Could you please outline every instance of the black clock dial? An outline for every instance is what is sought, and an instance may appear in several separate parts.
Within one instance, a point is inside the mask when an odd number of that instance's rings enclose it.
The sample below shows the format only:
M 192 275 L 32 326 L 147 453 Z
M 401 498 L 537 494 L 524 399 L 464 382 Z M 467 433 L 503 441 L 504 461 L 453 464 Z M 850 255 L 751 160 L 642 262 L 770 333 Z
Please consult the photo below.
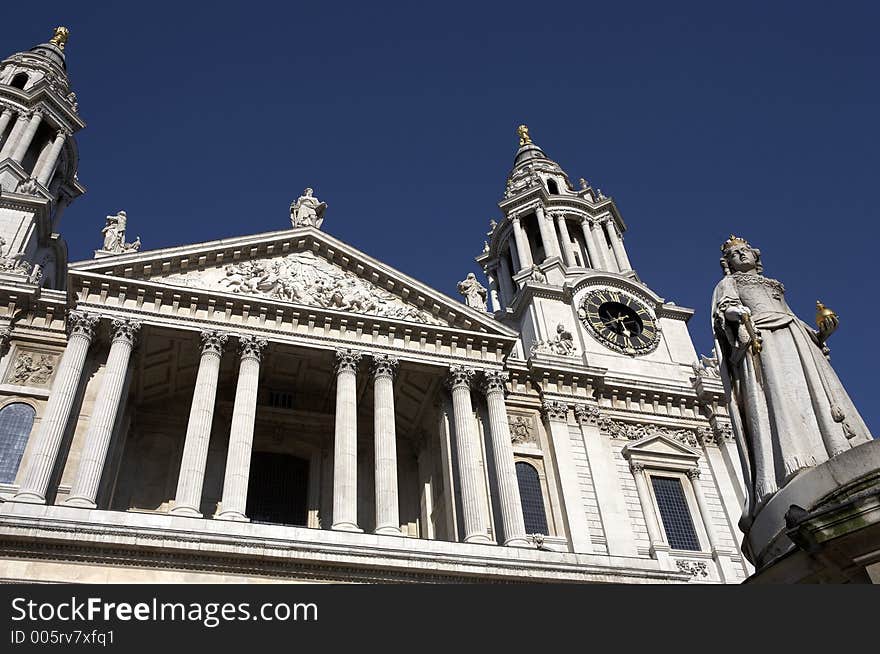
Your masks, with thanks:
M 631 355 L 648 353 L 654 349 L 659 341 L 659 333 L 655 319 L 647 307 L 639 301 L 624 293 L 609 289 L 592 291 L 582 301 L 579 313 L 582 320 L 598 340 L 611 349 Z

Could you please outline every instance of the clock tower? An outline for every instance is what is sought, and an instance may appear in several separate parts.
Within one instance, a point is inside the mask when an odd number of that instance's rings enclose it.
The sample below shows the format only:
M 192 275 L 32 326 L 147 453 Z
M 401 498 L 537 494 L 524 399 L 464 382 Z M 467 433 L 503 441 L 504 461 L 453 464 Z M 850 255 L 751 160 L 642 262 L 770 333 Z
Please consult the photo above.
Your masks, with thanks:
M 543 462 L 557 482 L 547 486 L 561 510 L 561 531 L 573 552 L 597 552 L 620 558 L 649 556 L 663 569 L 683 571 L 701 580 L 738 582 L 752 571 L 740 552 L 737 525 L 745 499 L 740 465 L 724 406 L 722 384 L 713 357 L 698 358 L 686 325 L 694 312 L 662 298 L 638 277 L 623 241 L 627 226 L 614 200 L 582 179 L 574 185 L 565 171 L 531 139 L 527 126 L 518 127 L 519 142 L 500 207 L 501 220 L 493 220 L 483 252 L 477 258 L 489 281 L 490 309 L 496 319 L 520 335 L 505 364 L 510 376 L 508 403 L 513 426 L 523 421 L 537 425 Z M 527 462 L 529 452 L 514 445 L 515 454 Z

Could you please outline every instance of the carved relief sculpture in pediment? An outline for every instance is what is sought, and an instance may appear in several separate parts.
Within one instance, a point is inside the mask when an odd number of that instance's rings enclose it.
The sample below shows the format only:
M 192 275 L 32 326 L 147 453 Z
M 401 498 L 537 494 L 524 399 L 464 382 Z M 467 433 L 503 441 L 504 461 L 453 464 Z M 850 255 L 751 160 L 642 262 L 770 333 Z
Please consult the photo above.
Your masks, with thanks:
M 338 267 L 306 250 L 278 258 L 250 260 L 228 265 L 222 268 L 165 277 L 165 281 L 238 294 L 263 296 L 292 303 L 430 324 L 443 324 L 428 313 L 406 303 L 396 296 L 372 283 Z

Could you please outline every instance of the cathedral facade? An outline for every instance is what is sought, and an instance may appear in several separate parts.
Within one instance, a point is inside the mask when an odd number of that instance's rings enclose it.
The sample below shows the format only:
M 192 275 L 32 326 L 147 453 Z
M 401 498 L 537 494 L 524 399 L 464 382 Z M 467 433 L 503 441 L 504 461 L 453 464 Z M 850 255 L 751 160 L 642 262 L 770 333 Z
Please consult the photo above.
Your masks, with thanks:
M 741 552 L 737 525 L 746 497 L 715 360 L 696 354 L 686 325 L 694 312 L 658 296 L 636 273 L 623 241 L 626 225 L 614 201 L 581 179 L 576 185 L 521 127 L 511 172 L 478 262 L 486 276 L 487 288 L 472 274 L 459 284 L 460 299 L 447 296 L 360 251 L 321 228 L 327 206 L 308 188 L 291 207 L 289 229 L 151 251 L 126 240 L 126 213 L 108 216 L 94 259 L 68 263 L 61 216 L 78 194 L 76 132 L 84 127 L 66 71 L 67 30 L 59 27 L 51 40 L 0 62 L 0 579 L 11 581 L 306 581 L 739 583 L 752 572 Z

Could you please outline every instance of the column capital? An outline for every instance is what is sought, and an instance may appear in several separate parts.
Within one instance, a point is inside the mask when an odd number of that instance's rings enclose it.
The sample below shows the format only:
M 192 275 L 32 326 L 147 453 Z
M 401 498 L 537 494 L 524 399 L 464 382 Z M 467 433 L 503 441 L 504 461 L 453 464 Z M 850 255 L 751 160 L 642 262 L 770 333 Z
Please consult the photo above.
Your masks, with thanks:
M 395 357 L 387 355 L 377 354 L 379 355 L 372 355 L 371 373 L 374 378 L 385 377 L 394 378 L 399 366 L 399 360 Z
M 686 471 L 686 474 L 691 481 L 699 480 L 700 476 L 700 472 L 699 468 L 691 468 Z
M 239 336 L 239 352 L 241 360 L 249 358 L 259 361 L 265 348 L 269 344 L 265 338 L 248 335 L 246 336 Z
M 643 463 L 635 462 L 630 462 L 630 468 L 631 472 L 635 475 L 635 474 L 640 473 L 644 471 L 645 467 Z
M 0 352 L 3 352 L 7 347 L 11 339 L 12 331 L 11 327 L 2 327 L 0 330 Z
M 480 384 L 482 392 L 487 396 L 493 393 L 500 393 L 504 394 L 506 391 L 506 385 L 510 376 L 507 371 L 488 370 L 483 372 L 483 376 Z
M 338 374 L 344 371 L 357 372 L 358 365 L 364 353 L 355 350 L 342 348 L 335 351 L 335 372 Z
M 574 414 L 578 423 L 582 425 L 597 425 L 600 415 L 600 409 L 596 406 L 584 404 L 574 404 Z
M 114 318 L 111 322 L 111 342 L 125 342 L 132 346 L 134 346 L 142 325 L 140 321 L 129 319 Z
M 95 329 L 99 322 L 99 317 L 84 311 L 72 309 L 68 311 L 67 318 L 67 326 L 68 336 L 80 335 L 85 337 L 90 340 L 94 337 Z
M 568 406 L 566 402 L 551 400 L 544 400 L 542 404 L 542 413 L 547 420 L 552 421 L 567 422 L 568 410 Z
M 201 350 L 202 355 L 210 353 L 215 354 L 219 357 L 222 353 L 225 346 L 228 340 L 228 334 L 219 331 L 209 330 L 204 330 L 200 332 Z
M 459 365 L 454 365 L 450 367 L 446 380 L 446 385 L 452 390 L 462 387 L 470 389 L 474 377 L 476 373 L 474 369 Z

